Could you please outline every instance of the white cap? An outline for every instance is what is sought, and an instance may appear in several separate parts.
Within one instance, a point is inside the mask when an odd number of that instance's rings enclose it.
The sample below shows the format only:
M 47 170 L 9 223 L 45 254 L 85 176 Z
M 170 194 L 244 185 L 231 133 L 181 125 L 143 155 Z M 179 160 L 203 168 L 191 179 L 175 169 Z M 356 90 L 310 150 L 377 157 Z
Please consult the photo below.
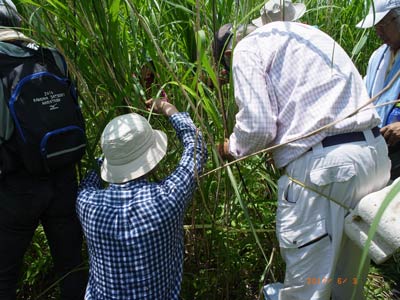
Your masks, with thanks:
M 376 25 L 378 23 L 393 9 L 399 7 L 400 7 L 400 0 L 373 0 L 373 4 L 371 1 L 371 4 L 368 15 L 361 21 L 356 25 L 356 27 L 361 28 L 369 28 Z

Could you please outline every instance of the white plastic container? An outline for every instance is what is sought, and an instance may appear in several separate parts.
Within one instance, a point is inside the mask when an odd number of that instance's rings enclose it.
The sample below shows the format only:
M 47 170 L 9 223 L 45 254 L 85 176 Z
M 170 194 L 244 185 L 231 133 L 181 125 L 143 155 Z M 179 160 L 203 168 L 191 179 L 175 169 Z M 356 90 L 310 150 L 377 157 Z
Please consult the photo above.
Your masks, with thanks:
M 384 263 L 396 250 L 400 248 L 400 192 L 394 198 L 384 212 L 380 221 L 373 239 L 369 248 L 369 255 L 376 264 Z M 368 232 L 373 221 L 382 203 L 389 192 L 400 180 L 400 178 L 398 178 L 390 185 L 381 190 L 367 195 L 363 198 L 349 215 L 345 219 L 345 232 L 349 238 L 362 248 L 364 247 L 368 237 Z

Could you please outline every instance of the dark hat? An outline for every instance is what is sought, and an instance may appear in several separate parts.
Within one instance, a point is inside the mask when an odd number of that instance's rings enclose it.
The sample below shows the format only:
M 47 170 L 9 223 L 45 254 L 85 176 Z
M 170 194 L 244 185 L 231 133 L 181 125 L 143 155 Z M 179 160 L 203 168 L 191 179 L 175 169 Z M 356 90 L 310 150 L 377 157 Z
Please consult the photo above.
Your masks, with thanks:
M 229 23 L 224 25 L 219 29 L 215 35 L 213 45 L 213 51 L 214 59 L 218 62 L 220 61 L 224 66 L 227 69 L 229 69 L 229 66 L 227 66 L 224 59 L 221 59 L 221 57 L 233 35 L 232 29 L 232 25 L 233 24 Z
M 19 27 L 21 23 L 21 18 L 14 3 L 10 0 L 0 0 L 0 26 L 13 27 Z

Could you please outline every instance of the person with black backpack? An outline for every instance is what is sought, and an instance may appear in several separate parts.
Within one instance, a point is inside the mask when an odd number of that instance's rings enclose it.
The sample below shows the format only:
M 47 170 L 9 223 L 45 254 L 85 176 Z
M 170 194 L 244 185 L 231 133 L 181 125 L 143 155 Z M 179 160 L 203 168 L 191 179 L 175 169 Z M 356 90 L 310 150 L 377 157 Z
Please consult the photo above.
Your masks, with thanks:
M 76 90 L 68 75 L 67 68 L 64 58 L 57 50 L 38 46 L 32 39 L 13 29 L 21 26 L 21 19 L 12 0 L 0 0 L 0 164 L 0 300 L 15 300 L 19 275 L 25 253 L 39 224 L 43 226 L 49 245 L 55 269 L 60 285 L 61 300 L 76 300 L 83 299 L 87 280 L 87 275 L 82 256 L 83 235 L 75 210 L 77 191 L 76 165 L 85 153 L 86 141 L 84 120 L 78 103 Z

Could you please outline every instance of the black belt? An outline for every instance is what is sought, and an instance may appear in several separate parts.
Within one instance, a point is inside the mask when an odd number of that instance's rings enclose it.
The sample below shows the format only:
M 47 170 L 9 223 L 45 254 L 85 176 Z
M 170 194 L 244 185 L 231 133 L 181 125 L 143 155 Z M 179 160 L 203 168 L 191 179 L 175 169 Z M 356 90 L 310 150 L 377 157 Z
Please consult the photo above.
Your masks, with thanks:
M 350 133 L 336 134 L 338 135 L 329 136 L 325 138 L 321 141 L 323 147 L 327 147 L 345 143 L 348 143 L 361 141 L 365 141 L 366 139 L 363 132 L 348 132 Z M 373 127 L 375 128 L 371 129 L 372 133 L 373 133 L 374 137 L 378 137 L 380 134 L 380 128 L 378 127 Z

